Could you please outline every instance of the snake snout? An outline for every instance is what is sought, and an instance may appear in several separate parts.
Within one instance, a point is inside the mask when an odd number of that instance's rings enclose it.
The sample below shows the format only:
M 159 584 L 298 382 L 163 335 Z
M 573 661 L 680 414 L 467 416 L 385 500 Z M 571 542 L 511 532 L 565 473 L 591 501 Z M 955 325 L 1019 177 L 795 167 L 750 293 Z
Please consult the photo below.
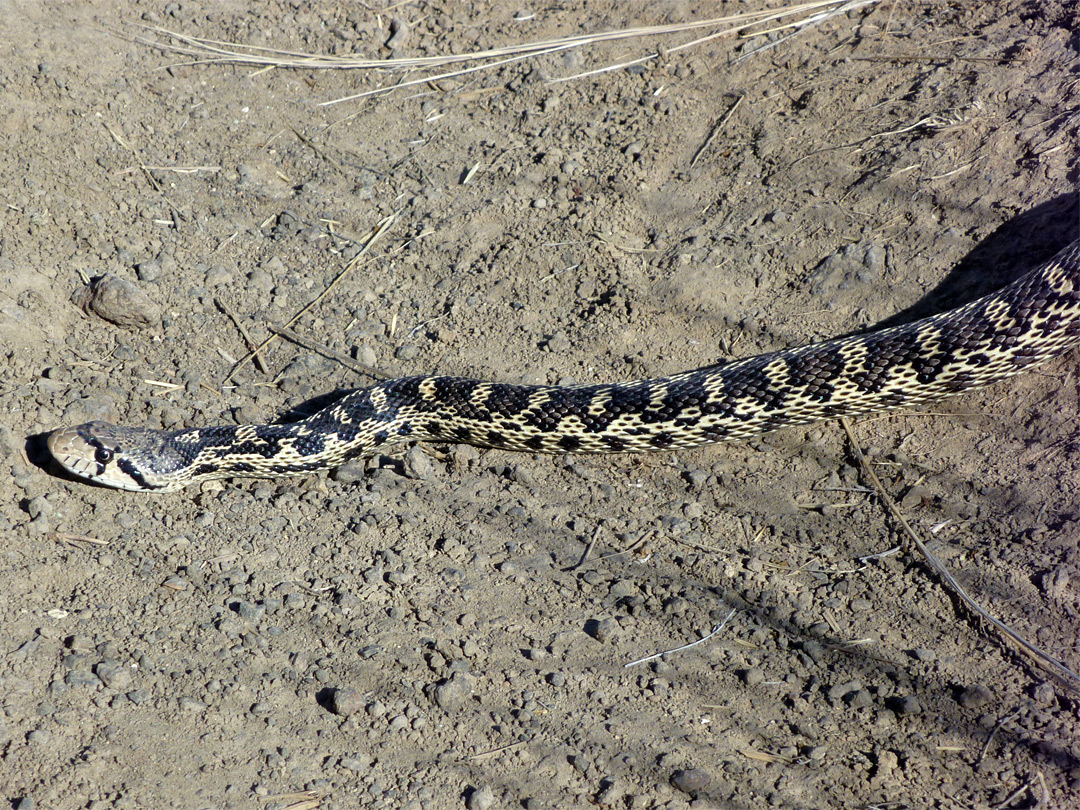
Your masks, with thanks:
M 53 431 L 47 438 L 46 442 L 49 452 L 64 469 L 77 476 L 92 480 L 101 480 L 119 448 L 116 435 L 119 429 L 109 423 L 97 421 Z

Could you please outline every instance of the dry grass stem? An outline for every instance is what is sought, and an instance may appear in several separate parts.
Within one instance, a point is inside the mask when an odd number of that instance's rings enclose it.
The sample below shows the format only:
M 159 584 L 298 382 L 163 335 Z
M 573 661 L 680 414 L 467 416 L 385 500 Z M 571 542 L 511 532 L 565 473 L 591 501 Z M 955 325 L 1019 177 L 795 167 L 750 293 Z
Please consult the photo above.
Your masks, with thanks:
M 736 611 L 733 607 L 720 624 L 716 625 L 709 634 L 697 640 L 681 646 L 644 657 L 630 662 L 624 665 L 624 669 L 643 663 L 658 659 L 666 655 L 686 650 L 704 643 L 719 634 L 734 615 Z
M 990 614 L 975 601 L 928 548 L 908 523 L 885 489 L 870 465 L 863 455 L 848 419 L 841 417 L 840 422 L 847 435 L 851 447 L 861 468 L 879 494 L 882 503 L 931 568 L 943 581 L 962 603 L 1027 653 L 1037 662 L 1054 673 L 1071 689 L 1080 693 L 1080 676 L 1060 661 L 1022 637 L 1003 622 Z
M 293 325 L 308 311 L 317 304 L 349 273 L 356 267 L 378 239 L 382 237 L 397 220 L 397 213 L 386 217 L 378 224 L 368 240 L 359 251 L 327 286 L 324 290 L 290 318 L 283 328 L 287 329 Z M 276 339 L 277 335 L 273 334 L 266 339 L 239 361 L 235 363 L 232 369 L 222 382 L 223 385 L 229 382 L 244 364 L 260 351 Z
M 590 556 L 599 536 L 601 530 L 598 525 L 594 530 L 584 550 L 577 563 L 566 570 L 573 571 L 581 568 Z
M 702 155 L 709 147 L 712 143 L 717 135 L 731 118 L 742 102 L 745 96 L 739 96 L 735 102 L 723 117 L 712 129 L 704 142 L 695 153 L 689 165 L 691 169 L 695 167 Z
M 370 376 L 377 379 L 390 379 L 390 376 L 373 367 L 350 358 L 306 338 L 289 329 L 271 325 L 267 327 L 272 333 L 314 352 L 337 362 L 359 374 Z
M 430 83 L 535 57 L 606 42 L 668 36 L 684 32 L 719 27 L 723 28 L 695 40 L 659 50 L 637 59 L 554 80 L 564 82 L 623 68 L 700 45 L 717 38 L 738 35 L 771 34 L 783 30 L 800 31 L 837 15 L 880 2 L 876 0 L 816 0 L 790 5 L 676 24 L 637 27 L 517 44 L 463 54 L 444 54 L 435 56 L 383 59 L 316 54 L 239 44 L 192 36 L 158 27 L 147 27 L 163 39 L 135 38 L 144 44 L 169 52 L 192 56 L 191 64 L 222 64 L 252 67 L 262 70 L 275 68 L 321 70 L 425 71 L 426 76 L 324 102 L 322 106 L 354 100 L 420 84 Z M 461 69 L 431 74 L 436 68 L 480 62 Z M 751 30 L 794 16 L 800 18 L 759 31 Z M 771 43 L 758 50 L 764 50 L 780 43 Z
M 516 750 L 526 745 L 528 741 L 521 741 L 509 744 L 493 749 L 468 756 L 465 759 L 469 761 L 475 761 L 493 756 L 502 753 Z
M 258 370 L 263 373 L 268 373 L 268 368 L 258 351 L 257 345 L 239 319 L 233 311 L 222 299 L 216 297 L 213 299 L 215 304 L 230 320 L 238 330 L 253 356 L 254 363 Z
M 142 382 L 146 384 L 164 389 L 167 391 L 179 390 L 185 387 L 180 384 L 143 378 Z
M 61 541 L 73 545 L 85 544 L 96 546 L 108 546 L 110 541 L 86 535 L 71 534 L 65 533 L 56 533 L 56 538 Z

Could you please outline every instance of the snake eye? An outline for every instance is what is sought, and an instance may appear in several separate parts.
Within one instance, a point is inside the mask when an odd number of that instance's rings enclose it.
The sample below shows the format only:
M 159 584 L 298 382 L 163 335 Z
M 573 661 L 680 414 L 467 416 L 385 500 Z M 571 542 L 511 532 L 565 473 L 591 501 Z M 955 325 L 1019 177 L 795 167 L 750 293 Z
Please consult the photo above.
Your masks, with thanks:
M 95 454 L 95 461 L 100 464 L 104 465 L 109 463 L 112 459 L 114 454 L 112 450 L 104 447 L 97 447 Z

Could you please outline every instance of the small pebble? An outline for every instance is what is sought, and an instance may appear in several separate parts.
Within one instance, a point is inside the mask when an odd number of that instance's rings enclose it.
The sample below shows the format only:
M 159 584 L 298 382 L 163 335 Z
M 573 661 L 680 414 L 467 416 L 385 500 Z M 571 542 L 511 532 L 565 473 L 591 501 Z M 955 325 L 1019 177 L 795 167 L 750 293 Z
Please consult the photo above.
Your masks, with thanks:
M 707 772 L 702 769 L 696 768 L 677 770 L 671 778 L 672 785 L 679 790 L 691 794 L 699 792 L 709 785 L 711 778 Z
M 989 688 L 982 684 L 978 683 L 964 688 L 957 697 L 957 701 L 962 708 L 969 709 L 975 709 L 980 708 L 990 702 L 993 698 L 993 694 Z
M 684 471 L 683 476 L 693 490 L 699 490 L 703 488 L 708 479 L 709 475 L 705 470 L 699 469 Z
M 921 713 L 923 709 L 922 705 L 918 698 L 914 696 L 904 696 L 890 699 L 887 703 L 888 707 L 900 715 L 913 715 Z
M 95 667 L 95 673 L 105 686 L 112 689 L 121 690 L 126 689 L 131 685 L 131 669 L 115 661 L 104 661 Z
M 845 683 L 835 685 L 829 688 L 827 695 L 830 701 L 838 701 L 855 692 L 862 689 L 862 684 L 857 680 L 853 680 Z
M 90 671 L 83 669 L 73 669 L 65 676 L 65 682 L 68 686 L 75 687 L 87 686 L 94 687 L 101 685 L 99 678 Z
M 1056 600 L 1060 600 L 1065 597 L 1069 590 L 1070 574 L 1065 568 L 1059 568 L 1042 575 L 1040 580 L 1040 584 L 1044 592 L 1051 598 Z
M 752 687 L 760 684 L 764 679 L 764 675 L 761 669 L 757 667 L 751 667 L 743 670 L 739 673 L 745 684 Z
M 466 807 L 470 810 L 491 810 L 495 805 L 495 797 L 493 789 L 489 785 L 485 785 L 477 789 L 472 790 L 466 801 Z
M 439 684 L 434 691 L 434 699 L 437 705 L 448 713 L 456 712 L 473 693 L 472 677 L 462 672 L 455 672 L 449 679 Z
M 246 601 L 240 601 L 238 604 L 238 612 L 241 617 L 247 621 L 257 623 L 264 618 L 266 611 L 265 605 L 253 603 Z
M 232 275 L 227 269 L 220 265 L 212 265 L 204 277 L 204 284 L 209 288 L 231 283 L 232 281 Z
M 197 699 L 189 697 L 181 697 L 178 702 L 181 710 L 195 713 L 199 713 L 205 711 L 207 707 L 205 703 Z M 129 699 L 132 697 L 129 693 Z
M 556 353 L 564 353 L 570 350 L 571 346 L 571 342 L 565 332 L 560 330 L 554 333 L 547 341 L 545 345 L 548 351 Z
M 385 46 L 392 51 L 404 47 L 408 41 L 410 32 L 410 27 L 404 18 L 400 17 L 393 17 L 390 22 L 390 27 L 391 36 L 385 41 Z
M 434 469 L 430 458 L 419 446 L 412 446 L 406 454 L 404 464 L 406 475 L 411 478 L 425 480 L 432 478 L 434 475 Z
M 248 285 L 251 289 L 265 293 L 269 293 L 272 289 L 274 285 L 272 277 L 265 269 L 261 268 L 251 272 L 248 276 Z
M 331 473 L 331 477 L 336 481 L 340 483 L 349 484 L 362 480 L 366 477 L 365 470 L 365 462 L 360 460 L 351 460 L 338 467 Z
M 52 511 L 51 506 L 46 498 L 42 496 L 36 496 L 29 501 L 26 505 L 26 510 L 32 519 L 37 519 L 40 517 L 48 518 Z
M 1032 691 L 1033 698 L 1036 704 L 1045 707 L 1053 706 L 1056 702 L 1056 692 L 1053 685 L 1048 682 L 1043 682 L 1035 686 Z
M 362 694 L 358 690 L 348 687 L 333 689 L 330 700 L 330 711 L 340 716 L 348 717 L 365 708 L 365 701 Z
M 860 689 L 855 692 L 845 696 L 844 700 L 853 708 L 864 708 L 873 705 L 873 698 L 869 691 L 865 689 Z
M 343 757 L 338 761 L 339 766 L 347 770 L 354 772 L 359 772 L 370 768 L 372 761 L 371 757 L 365 754 L 355 754 L 357 755 Z
M 613 618 L 606 618 L 596 623 L 592 630 L 593 637 L 599 642 L 604 643 L 614 638 L 618 633 L 620 629 L 619 625 Z
M 152 259 L 136 265 L 136 273 L 140 281 L 149 282 L 155 282 L 161 277 L 162 271 L 161 263 L 156 259 Z

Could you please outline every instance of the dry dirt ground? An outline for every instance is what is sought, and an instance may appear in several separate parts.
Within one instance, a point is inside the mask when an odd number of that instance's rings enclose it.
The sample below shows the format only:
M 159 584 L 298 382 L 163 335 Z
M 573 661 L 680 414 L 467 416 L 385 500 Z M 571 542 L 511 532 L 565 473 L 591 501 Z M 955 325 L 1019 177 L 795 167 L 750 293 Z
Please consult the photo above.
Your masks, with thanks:
M 317 298 L 292 329 L 311 343 L 398 375 L 438 371 L 510 381 L 601 381 L 655 375 L 914 318 L 989 290 L 1079 236 L 1080 17 L 1067 0 L 980 2 L 881 1 L 787 38 L 718 39 L 668 54 L 698 34 L 593 46 L 327 107 L 319 103 L 403 80 L 403 74 L 196 65 L 135 40 L 148 24 L 218 40 L 318 53 L 429 56 L 644 24 L 681 22 L 759 7 L 751 3 L 404 3 L 387 10 L 357 2 L 0 2 L 0 614 L 0 786 L 14 808 L 653 808 L 1003 808 L 1080 806 L 1080 720 L 1076 693 L 1007 647 L 959 605 L 903 542 L 864 481 L 838 424 L 785 431 L 750 443 L 641 457 L 542 457 L 441 446 L 407 448 L 337 474 L 265 482 L 239 481 L 155 496 L 96 488 L 64 478 L 48 461 L 42 437 L 57 426 L 94 418 L 159 428 L 273 420 L 370 379 L 291 341 L 264 350 L 265 373 L 245 363 L 241 325 L 257 342 Z M 962 584 L 994 613 L 1067 664 L 1080 670 L 1080 533 L 1077 352 L 1018 379 L 926 411 L 861 420 L 854 429 L 890 494 Z M 86 280 L 112 272 L 147 295 L 151 326 L 118 327 L 70 302 Z M 730 622 L 706 643 L 634 666 L 626 664 L 705 636 L 733 610 Z M 375 227 L 392 213 L 397 220 L 324 296 Z M 653 54 L 638 65 L 558 84 L 557 79 Z

